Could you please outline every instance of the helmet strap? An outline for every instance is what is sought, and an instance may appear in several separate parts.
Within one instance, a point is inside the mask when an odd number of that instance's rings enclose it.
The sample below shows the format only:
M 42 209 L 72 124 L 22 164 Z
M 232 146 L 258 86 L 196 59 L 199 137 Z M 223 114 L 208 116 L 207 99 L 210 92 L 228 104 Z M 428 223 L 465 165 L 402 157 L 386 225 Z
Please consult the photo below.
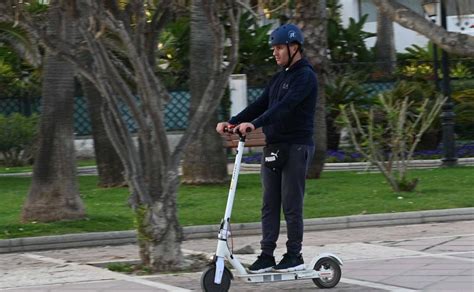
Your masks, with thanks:
M 286 45 L 289 59 L 286 65 L 284 66 L 285 70 L 288 70 L 291 65 L 294 58 L 298 52 L 299 50 L 299 48 L 295 51 L 293 55 L 291 55 L 290 48 L 290 44 L 287 43 Z

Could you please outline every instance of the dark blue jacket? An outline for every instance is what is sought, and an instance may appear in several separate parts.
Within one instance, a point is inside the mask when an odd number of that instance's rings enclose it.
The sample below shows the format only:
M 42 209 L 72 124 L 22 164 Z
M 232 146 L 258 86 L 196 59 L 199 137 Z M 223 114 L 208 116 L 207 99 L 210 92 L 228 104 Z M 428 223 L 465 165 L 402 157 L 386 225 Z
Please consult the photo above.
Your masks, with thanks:
M 274 75 L 262 94 L 257 100 L 237 115 L 230 119 L 228 123 L 236 125 L 245 122 L 250 122 L 257 128 L 262 127 L 265 134 L 267 144 L 271 144 L 284 142 L 292 144 L 296 144 L 313 145 L 314 118 L 317 95 L 317 82 L 316 75 L 310 63 L 305 59 L 301 59 L 291 66 L 288 70 L 284 70 Z

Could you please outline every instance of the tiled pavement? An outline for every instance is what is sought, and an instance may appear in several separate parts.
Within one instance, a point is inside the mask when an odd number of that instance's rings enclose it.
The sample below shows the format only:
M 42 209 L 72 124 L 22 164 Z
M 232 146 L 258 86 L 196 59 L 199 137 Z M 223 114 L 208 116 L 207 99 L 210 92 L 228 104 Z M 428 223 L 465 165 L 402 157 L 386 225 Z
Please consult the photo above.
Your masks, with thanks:
M 321 252 L 333 252 L 344 260 L 343 277 L 338 285 L 329 291 L 474 291 L 474 221 L 461 221 L 448 223 L 426 224 L 350 229 L 305 233 L 304 251 L 305 260 L 308 264 L 313 256 Z M 139 277 L 120 274 L 86 264 L 94 262 L 108 262 L 137 259 L 137 247 L 133 245 L 60 250 L 38 252 L 0 254 L 0 290 L 15 291 L 55 292 L 141 291 L 173 291 L 200 290 L 200 273 L 164 274 Z M 262 284 L 248 284 L 238 281 L 232 281 L 231 291 L 313 291 L 318 290 L 311 280 Z M 212 253 L 215 248 L 215 240 L 205 239 L 185 241 L 182 248 L 188 251 Z M 249 244 L 258 248 L 259 236 L 243 236 L 234 239 L 235 248 Z M 248 263 L 254 260 L 255 254 L 238 256 L 242 262 Z M 284 249 L 279 248 L 276 253 L 277 257 L 284 253 Z M 284 247 L 284 235 L 278 245 Z

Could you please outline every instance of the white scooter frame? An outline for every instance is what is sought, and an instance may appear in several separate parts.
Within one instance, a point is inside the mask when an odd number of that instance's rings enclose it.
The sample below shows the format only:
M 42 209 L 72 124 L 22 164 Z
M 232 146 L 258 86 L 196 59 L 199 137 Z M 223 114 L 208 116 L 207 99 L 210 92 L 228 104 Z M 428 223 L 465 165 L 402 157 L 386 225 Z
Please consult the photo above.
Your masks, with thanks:
M 225 267 L 224 262 L 226 259 L 236 271 L 236 277 L 246 282 L 255 283 L 307 279 L 312 279 L 315 284 L 321 288 L 331 288 L 337 285 L 341 277 L 341 272 L 342 260 L 335 255 L 328 253 L 320 254 L 311 261 L 310 265 L 303 270 L 283 273 L 279 272 L 260 273 L 256 274 L 248 273 L 246 269 L 232 253 L 229 248 L 227 241 L 230 234 L 230 219 L 234 201 L 240 168 L 245 142 L 245 137 L 239 133 L 240 138 L 237 149 L 237 153 L 230 186 L 224 218 L 221 223 L 218 238 L 218 242 L 216 252 L 213 263 L 207 270 L 203 272 L 201 279 L 201 286 L 204 291 L 227 291 L 230 286 L 230 282 L 233 277 L 230 271 Z

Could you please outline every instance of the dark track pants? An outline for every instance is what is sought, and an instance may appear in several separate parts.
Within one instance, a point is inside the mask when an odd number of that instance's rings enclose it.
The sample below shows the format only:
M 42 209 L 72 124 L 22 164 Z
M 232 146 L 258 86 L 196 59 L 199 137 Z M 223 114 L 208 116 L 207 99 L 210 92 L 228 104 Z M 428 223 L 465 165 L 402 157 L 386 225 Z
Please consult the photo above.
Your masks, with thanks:
M 261 246 L 262 252 L 269 255 L 273 255 L 279 234 L 280 226 L 280 214 L 282 206 L 287 226 L 287 233 L 288 239 L 286 243 L 287 248 L 287 252 L 296 254 L 301 252 L 303 236 L 303 204 L 306 174 L 314 153 L 314 146 L 302 145 L 294 144 L 290 146 L 289 155 L 286 165 L 280 170 L 273 170 L 263 165 L 263 159 L 261 169 L 261 177 L 263 188 L 262 221 L 262 235 Z

